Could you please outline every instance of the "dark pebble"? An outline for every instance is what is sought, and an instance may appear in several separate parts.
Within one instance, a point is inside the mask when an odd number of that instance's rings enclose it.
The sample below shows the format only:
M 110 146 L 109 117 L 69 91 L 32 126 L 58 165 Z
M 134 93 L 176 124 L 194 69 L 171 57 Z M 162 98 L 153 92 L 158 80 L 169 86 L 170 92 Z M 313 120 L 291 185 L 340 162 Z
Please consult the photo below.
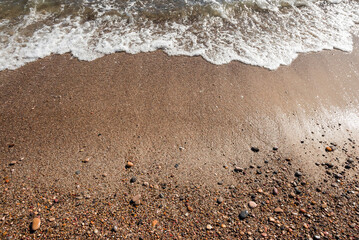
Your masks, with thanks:
M 241 213 L 239 214 L 239 218 L 242 220 L 246 218 L 249 214 L 250 213 L 246 210 L 245 210 L 241 211 Z
M 176 170 L 179 166 L 179 164 L 175 164 L 174 168 L 175 166 Z
M 254 152 L 259 152 L 259 148 L 257 147 L 251 147 L 251 150 Z
M 137 178 L 136 177 L 132 177 L 130 180 L 130 183 L 133 183 L 137 181 Z
M 80 173 L 80 171 L 78 170 L 74 173 L 77 175 L 81 174 Z
M 303 174 L 299 171 L 298 171 L 296 172 L 295 173 L 295 177 L 301 177 L 302 175 Z
M 278 147 L 273 147 L 273 150 L 276 151 L 278 150 Z
M 159 196 L 160 198 L 164 198 L 164 194 L 160 193 Z

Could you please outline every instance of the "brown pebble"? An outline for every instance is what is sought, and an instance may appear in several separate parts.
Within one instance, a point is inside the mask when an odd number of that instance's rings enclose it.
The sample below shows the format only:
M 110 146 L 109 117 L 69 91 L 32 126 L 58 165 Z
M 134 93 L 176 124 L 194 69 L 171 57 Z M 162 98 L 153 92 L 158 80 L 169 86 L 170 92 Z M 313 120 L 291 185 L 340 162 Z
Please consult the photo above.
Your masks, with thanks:
M 190 212 L 193 212 L 193 208 L 191 206 L 187 206 L 187 210 Z
M 132 198 L 131 202 L 133 202 L 131 203 L 137 206 L 140 205 L 141 201 L 140 203 L 141 195 L 139 194 L 137 195 L 136 195 Z
M 152 223 L 152 227 L 155 227 L 158 223 L 158 221 L 157 220 L 153 220 Z
M 301 213 L 306 213 L 306 210 L 302 208 L 300 210 Z
M 132 162 L 128 161 L 126 165 L 126 168 L 130 168 L 134 166 L 134 164 Z
M 40 218 L 34 218 L 32 222 L 31 228 L 34 232 L 35 231 L 40 228 L 41 222 Z
M 56 218 L 52 217 L 48 220 L 51 222 L 55 221 L 55 219 Z
M 274 212 L 279 213 L 283 213 L 284 212 L 283 209 L 282 209 L 279 207 L 278 207 L 274 209 Z
M 11 161 L 9 165 L 11 166 L 16 164 L 18 162 L 16 161 Z
M 226 225 L 224 224 L 219 225 L 222 227 L 220 228 L 226 228 Z
M 257 191 L 259 193 L 263 193 L 263 191 L 260 187 Z
M 275 222 L 275 219 L 273 217 L 269 217 L 269 221 L 271 222 Z
M 89 162 L 90 158 L 87 158 L 81 161 L 84 163 L 85 163 Z
M 274 188 L 273 191 L 273 195 L 278 195 L 278 191 L 279 192 L 277 188 Z

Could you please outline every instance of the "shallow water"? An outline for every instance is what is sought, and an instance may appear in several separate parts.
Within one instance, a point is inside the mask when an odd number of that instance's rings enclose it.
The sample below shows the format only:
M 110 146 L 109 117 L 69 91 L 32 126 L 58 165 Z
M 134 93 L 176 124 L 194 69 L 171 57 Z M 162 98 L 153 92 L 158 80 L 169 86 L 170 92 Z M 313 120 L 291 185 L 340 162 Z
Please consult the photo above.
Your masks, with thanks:
M 271 69 L 290 64 L 300 52 L 317 51 L 336 48 L 345 51 L 351 51 L 353 47 L 352 37 L 359 34 L 359 1 L 335 1 L 300 1 L 292 0 L 280 1 L 250 0 L 246 1 L 236 0 L 110 0 L 101 1 L 96 0 L 2 0 L 0 4 L 0 70 L 17 68 L 25 64 L 54 53 L 59 54 L 68 52 L 81 60 L 91 61 L 104 55 L 120 51 L 131 53 L 148 52 L 161 49 L 170 55 L 185 55 L 192 56 L 199 55 L 213 64 L 225 64 L 234 60 Z

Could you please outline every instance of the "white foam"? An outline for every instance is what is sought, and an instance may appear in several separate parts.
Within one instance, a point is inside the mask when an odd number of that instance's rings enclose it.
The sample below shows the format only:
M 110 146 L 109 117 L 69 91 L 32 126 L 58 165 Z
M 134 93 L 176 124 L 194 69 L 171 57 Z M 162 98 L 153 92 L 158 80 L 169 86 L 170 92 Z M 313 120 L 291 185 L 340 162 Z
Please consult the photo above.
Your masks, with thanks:
M 38 29 L 30 36 L 24 35 L 21 30 L 50 17 L 37 12 L 35 7 L 16 27 L 12 34 L 5 26 L 10 23 L 7 19 L 0 21 L 0 70 L 9 69 L 15 69 L 27 63 L 52 54 L 62 54 L 68 52 L 81 60 L 90 61 L 111 53 L 122 51 L 134 54 L 141 52 L 149 52 L 161 49 L 170 55 L 201 56 L 208 61 L 214 64 L 224 64 L 237 60 L 248 64 L 260 66 L 273 70 L 282 65 L 288 65 L 302 52 L 318 51 L 336 48 L 345 51 L 352 51 L 353 45 L 352 34 L 358 34 L 359 12 L 359 2 L 347 1 L 334 1 L 337 3 L 323 6 L 315 1 L 298 2 L 293 0 L 281 1 L 275 1 L 255 0 L 255 4 L 268 11 L 257 11 L 249 9 L 248 12 L 243 11 L 242 15 L 234 15 L 231 6 L 237 1 L 226 1 L 226 5 L 217 1 L 211 0 L 214 9 L 221 13 L 218 17 L 205 17 L 199 22 L 169 22 L 165 24 L 156 24 L 149 21 L 140 22 L 135 18 L 134 5 L 138 2 L 132 2 L 125 11 L 132 20 L 124 19 L 118 16 L 104 16 L 105 12 L 116 9 L 110 1 L 100 8 L 96 9 L 99 16 L 96 20 L 84 22 L 79 18 L 67 18 L 58 23 L 48 26 L 44 25 Z M 280 11 L 279 7 L 285 3 L 293 6 L 285 11 Z M 305 3 L 306 7 L 296 8 Z

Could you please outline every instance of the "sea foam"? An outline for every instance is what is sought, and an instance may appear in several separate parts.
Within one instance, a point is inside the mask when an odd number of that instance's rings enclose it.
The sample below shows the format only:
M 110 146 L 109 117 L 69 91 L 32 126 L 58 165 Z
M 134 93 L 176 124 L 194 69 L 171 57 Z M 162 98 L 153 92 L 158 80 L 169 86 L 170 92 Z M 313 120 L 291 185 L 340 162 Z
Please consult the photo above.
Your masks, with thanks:
M 43 1 L 33 0 L 24 12 L 13 17 L 9 16 L 0 20 L 0 70 L 18 68 L 29 62 L 54 54 L 61 54 L 69 52 L 80 60 L 91 61 L 107 54 L 124 51 L 131 54 L 154 51 L 160 49 L 170 55 L 202 56 L 206 60 L 214 64 L 225 64 L 235 60 L 248 64 L 264 67 L 273 70 L 282 65 L 288 65 L 301 53 L 336 48 L 345 51 L 353 51 L 353 35 L 358 35 L 359 13 L 359 1 L 297 1 L 293 0 L 281 1 L 266 1 L 262 0 L 246 1 L 229 0 L 225 1 L 214 0 L 192 1 L 118 1 L 114 0 L 100 1 L 83 1 L 80 6 L 67 6 L 65 2 L 56 9 L 43 7 Z

